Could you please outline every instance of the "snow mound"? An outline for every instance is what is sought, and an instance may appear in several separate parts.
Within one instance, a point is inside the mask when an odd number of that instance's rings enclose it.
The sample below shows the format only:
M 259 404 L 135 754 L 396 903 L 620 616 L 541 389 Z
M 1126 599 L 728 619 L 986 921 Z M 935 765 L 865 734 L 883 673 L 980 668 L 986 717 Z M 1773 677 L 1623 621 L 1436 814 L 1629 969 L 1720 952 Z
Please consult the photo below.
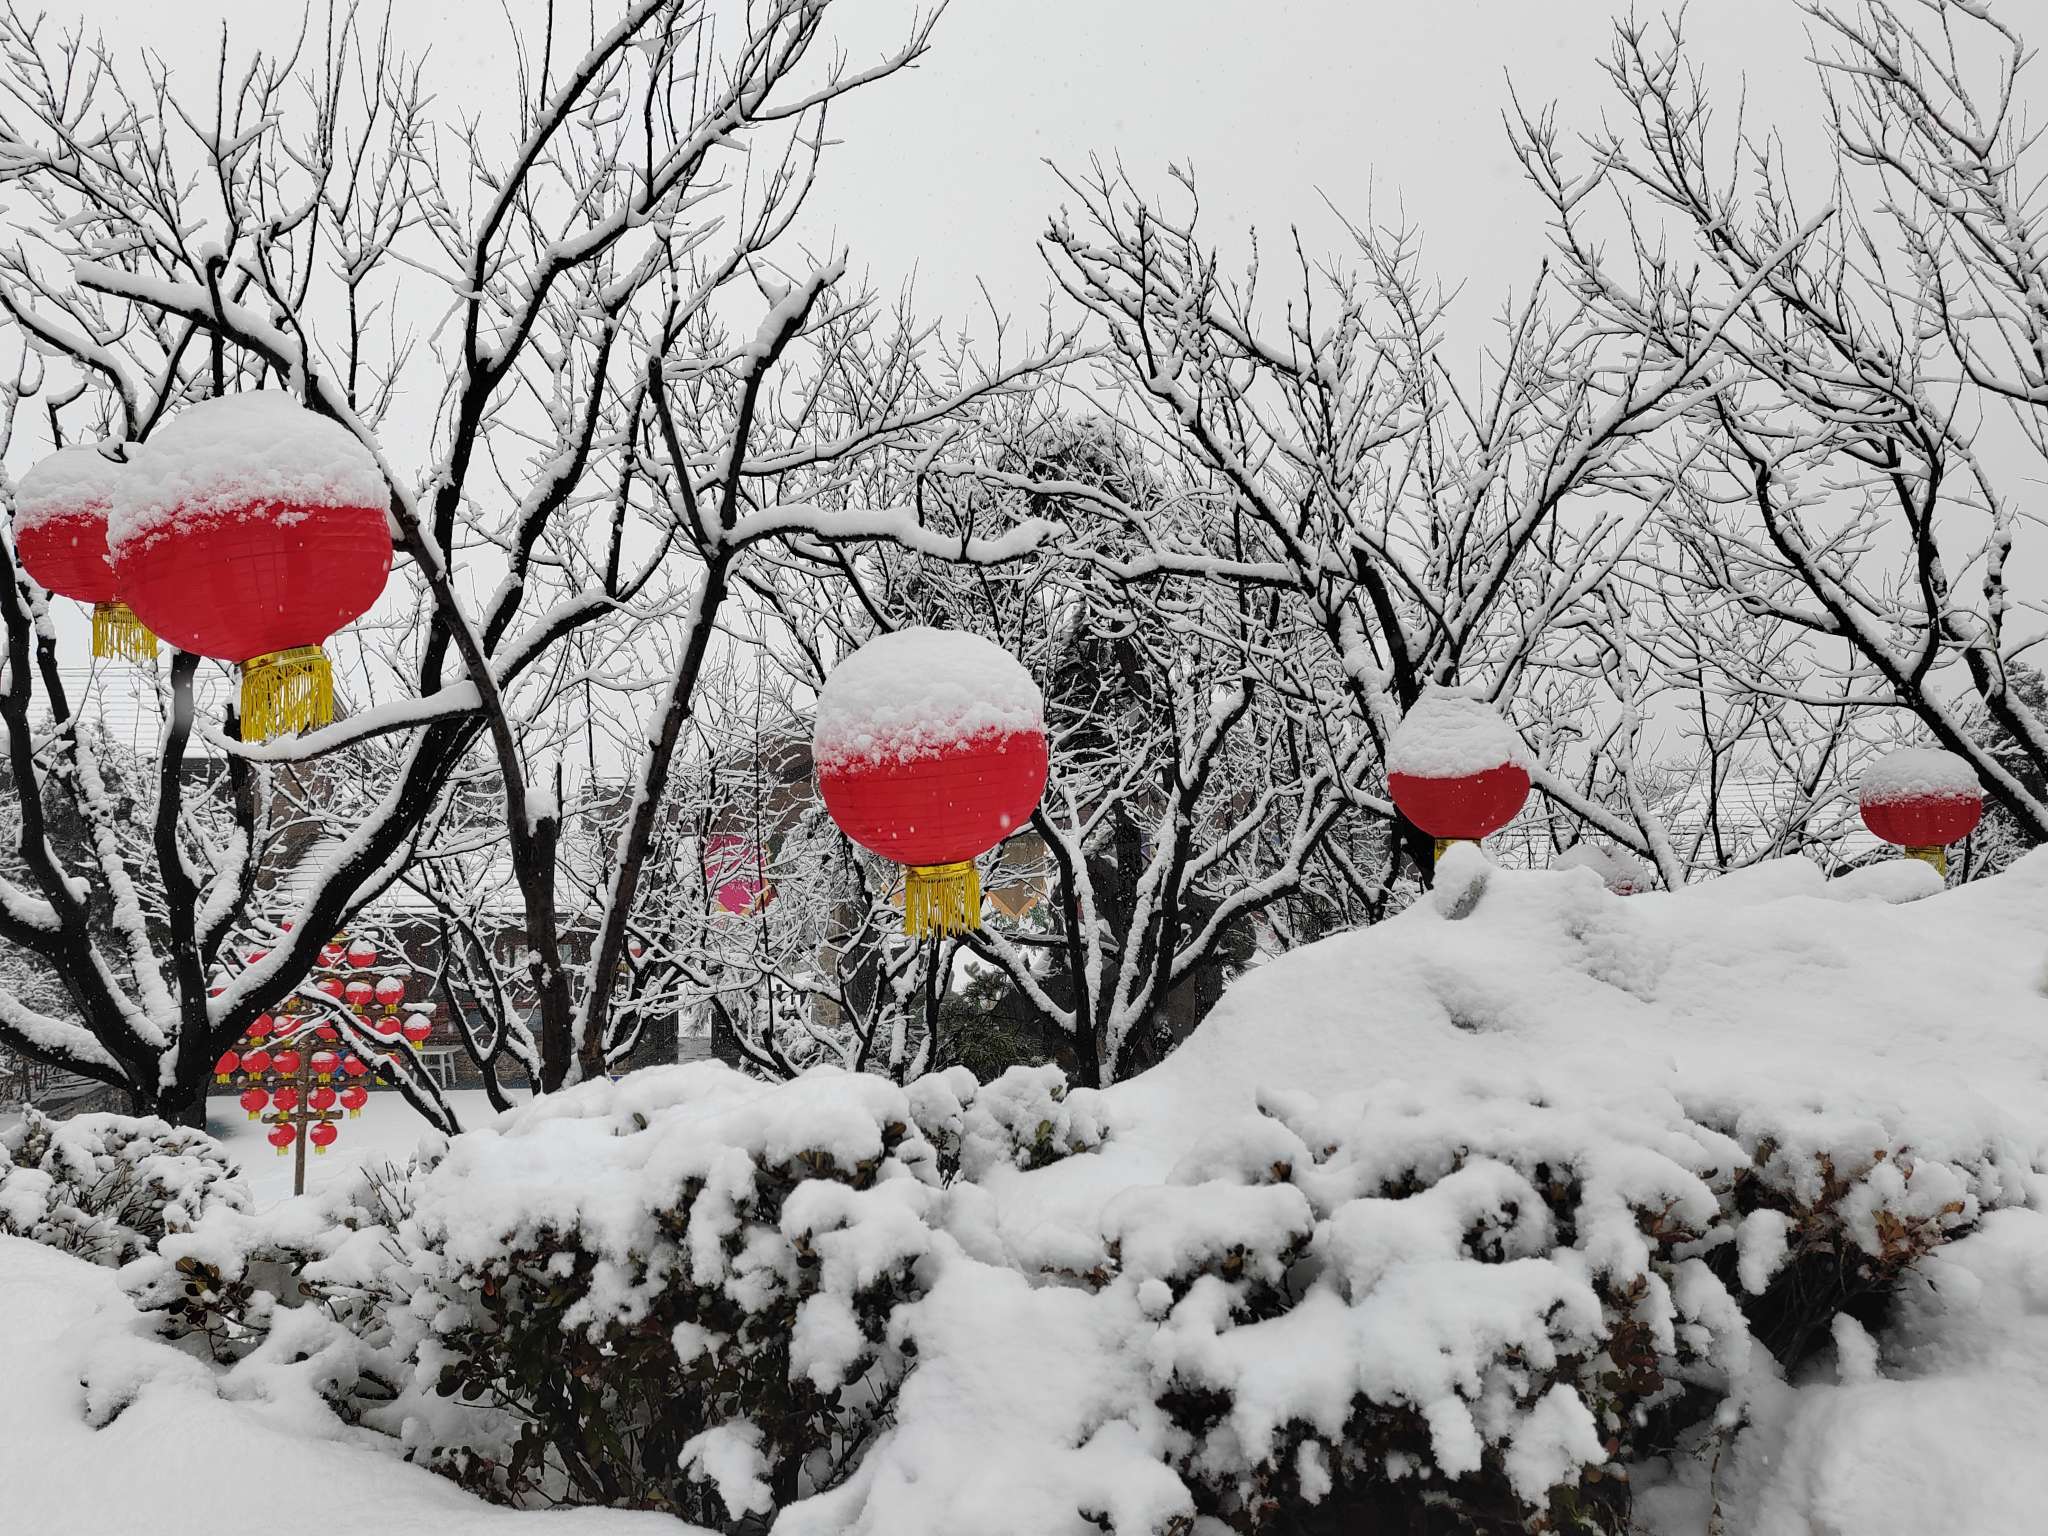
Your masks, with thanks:
M 1962 756 L 1945 750 L 1929 748 L 1901 748 L 1887 754 L 1865 770 L 1860 782 L 1860 801 L 1869 806 L 1923 798 L 1981 798 L 1982 789 L 1974 770 Z
M 17 530 L 31 529 L 62 517 L 81 515 L 108 516 L 121 486 L 129 472 L 129 466 L 108 457 L 103 450 L 111 444 L 62 448 L 38 461 L 20 478 L 15 491 L 15 523 Z
M 962 631 L 914 627 L 876 637 L 840 662 L 825 681 L 817 703 L 814 754 L 820 770 L 909 762 L 987 738 L 1044 730 L 1043 696 L 1027 670 L 1010 654 L 982 637 Z
M 347 506 L 384 507 L 390 493 L 374 457 L 346 428 L 307 409 L 282 391 L 254 391 L 214 398 L 186 407 L 134 453 L 128 473 L 121 478 L 109 520 L 109 551 L 163 534 L 174 524 L 236 517 L 261 507 L 293 509 Z
M 1434 685 L 1409 709 L 1388 745 L 1386 771 L 1414 777 L 1439 779 L 1461 777 L 1510 764 L 1528 767 L 1527 753 L 1518 735 L 1490 702 Z
M 1565 850 L 1551 861 L 1550 868 L 1555 871 L 1579 868 L 1590 869 L 1610 891 L 1616 894 L 1635 894 L 1655 889 L 1656 881 L 1648 866 L 1628 852 L 1611 846 L 1580 842 Z

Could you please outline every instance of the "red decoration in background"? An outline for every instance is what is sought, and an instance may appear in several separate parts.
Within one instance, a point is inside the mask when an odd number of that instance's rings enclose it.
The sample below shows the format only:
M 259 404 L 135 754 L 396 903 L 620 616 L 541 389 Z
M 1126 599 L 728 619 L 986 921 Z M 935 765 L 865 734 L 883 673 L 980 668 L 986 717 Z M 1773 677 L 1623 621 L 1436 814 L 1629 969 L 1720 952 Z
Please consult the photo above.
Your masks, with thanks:
M 390 1038 L 398 1035 L 402 1027 L 400 1021 L 394 1017 L 388 1017 L 375 1022 L 374 1027 L 375 1033 L 381 1037 Z
M 322 967 L 331 968 L 337 967 L 344 961 L 346 950 L 339 942 L 330 942 L 322 947 L 319 953 L 319 963 Z
M 317 990 L 339 1002 L 343 999 L 347 984 L 339 977 L 324 977 L 316 983 Z
M 766 903 L 767 893 L 760 852 L 749 839 L 735 833 L 718 833 L 707 837 L 704 846 L 704 871 L 715 905 L 733 915 L 749 915 Z M 640 957 L 641 947 L 635 942 L 630 951 L 636 960 Z
M 266 1139 L 283 1156 L 292 1146 L 296 1139 L 296 1131 L 291 1125 L 280 1123 L 272 1128 Z
M 368 1008 L 374 994 L 374 989 L 368 981 L 355 978 L 347 983 L 344 992 L 346 1005 L 360 1014 Z
M 1983 810 L 1982 794 L 1969 795 L 1923 795 L 1875 802 L 1865 801 L 1859 807 L 1867 829 L 1886 842 L 1908 848 L 1940 848 L 1967 838 L 1980 822 Z
M 337 1101 L 337 1094 L 334 1088 L 323 1086 L 313 1090 L 308 1096 L 307 1102 L 313 1110 L 323 1112 L 331 1109 Z
M 272 1069 L 272 1056 L 267 1050 L 259 1049 L 242 1056 L 242 1070 L 253 1076 L 261 1076 Z
M 226 1084 L 242 1064 L 242 1059 L 236 1051 L 228 1050 L 216 1062 L 215 1071 L 217 1083 Z
M 286 1048 L 278 1051 L 272 1055 L 272 1068 L 282 1076 L 291 1076 L 298 1071 L 301 1061 L 301 1054 L 295 1049 Z
M 342 1069 L 350 1078 L 358 1078 L 366 1074 L 369 1070 L 367 1064 L 357 1057 L 349 1056 L 342 1063 Z
M 1519 813 L 1532 787 L 1528 771 L 1518 764 L 1508 763 L 1475 773 L 1447 778 L 1431 778 L 1393 772 L 1386 777 L 1390 794 L 1403 815 L 1422 832 L 1443 840 L 1480 840 L 1507 825 Z
M 245 1090 L 239 1097 L 238 1101 L 250 1120 L 256 1120 L 270 1101 L 270 1094 L 259 1086 Z
M 377 1002 L 383 1005 L 388 1011 L 395 1012 L 404 999 L 405 991 L 405 982 L 397 975 L 387 975 L 380 978 L 375 985 L 374 994 Z
M 341 1091 L 339 1101 L 350 1117 L 356 1117 L 368 1101 L 368 1095 L 365 1089 L 359 1086 L 352 1085 Z
M 408 1043 L 416 1048 L 422 1045 L 432 1036 L 432 1026 L 429 1021 L 416 1017 L 403 1025 L 401 1032 Z
M 377 965 L 378 953 L 374 945 L 365 940 L 357 940 L 348 947 L 346 958 L 349 966 L 356 969 L 368 969 Z
M 301 1097 L 294 1087 L 286 1086 L 276 1090 L 273 1096 L 274 1107 L 281 1112 L 289 1112 L 298 1106 Z
M 322 1122 L 312 1125 L 306 1134 L 317 1154 L 323 1154 L 337 1138 L 338 1134 L 336 1127 L 331 1123 Z
M 323 1050 L 313 1053 L 309 1064 L 312 1071 L 323 1082 L 330 1080 L 339 1065 L 339 1058 L 335 1052 Z
M 262 1040 L 271 1034 L 275 1026 L 272 1016 L 268 1014 L 262 1014 L 252 1023 L 247 1032 L 248 1038 L 252 1040 Z

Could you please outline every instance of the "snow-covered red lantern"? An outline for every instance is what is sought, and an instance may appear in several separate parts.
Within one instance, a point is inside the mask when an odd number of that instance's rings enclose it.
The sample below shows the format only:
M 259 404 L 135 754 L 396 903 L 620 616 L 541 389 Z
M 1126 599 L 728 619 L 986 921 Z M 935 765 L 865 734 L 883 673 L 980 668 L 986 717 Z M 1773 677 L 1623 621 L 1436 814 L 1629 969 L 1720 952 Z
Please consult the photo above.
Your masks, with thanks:
M 359 1078 L 366 1074 L 369 1069 L 366 1063 L 356 1056 L 349 1056 L 344 1059 L 341 1065 L 343 1073 L 350 1078 Z
M 268 1014 L 261 1014 L 251 1024 L 246 1033 L 249 1040 L 256 1041 L 264 1039 L 271 1035 L 275 1026 L 272 1016 Z
M 339 1033 L 332 1025 L 321 1025 L 314 1030 L 314 1039 L 328 1043 L 335 1043 L 340 1039 Z
M 386 1017 L 375 1022 L 373 1026 L 375 1033 L 381 1037 L 390 1038 L 398 1035 L 402 1027 L 401 1022 L 395 1017 Z
M 253 1077 L 261 1076 L 271 1070 L 273 1063 L 270 1053 L 263 1048 L 242 1055 L 242 1071 Z
M 241 730 L 253 741 L 326 723 L 333 713 L 332 669 L 321 647 L 325 639 L 372 607 L 384 587 L 392 560 L 387 486 L 374 458 L 347 429 L 306 409 L 283 391 L 257 391 L 214 398 L 184 408 L 135 453 L 117 484 L 107 541 L 120 594 L 143 622 L 175 646 L 241 666 Z
M 350 1117 L 357 1117 L 368 1100 L 367 1090 L 358 1085 L 350 1085 L 342 1090 L 339 1096 L 339 1101 Z
M 339 1066 L 340 1057 L 331 1050 L 316 1051 L 311 1057 L 309 1064 L 314 1074 L 323 1082 L 329 1081 Z
M 333 1108 L 337 1100 L 337 1092 L 331 1087 L 323 1086 L 315 1089 L 308 1095 L 308 1104 L 314 1111 L 325 1112 Z
M 409 1045 L 416 1049 L 423 1045 L 432 1035 L 432 1025 L 429 1020 L 415 1015 L 402 1026 L 401 1033 Z
M 343 963 L 346 953 L 345 946 L 338 942 L 331 942 L 322 946 L 319 952 L 319 965 L 331 969 L 338 967 Z
M 359 939 L 354 941 L 348 946 L 346 955 L 347 963 L 350 967 L 359 970 L 366 970 L 376 966 L 378 959 L 378 952 L 375 946 L 367 940 Z
M 1941 749 L 1905 748 L 1891 752 L 1867 769 L 1860 784 L 1859 807 L 1866 826 L 1879 838 L 1903 848 L 1906 856 L 1923 860 L 1945 877 L 1947 872 L 1946 845 L 1966 839 L 1982 819 L 1983 793 L 1974 771 L 1963 757 Z
M 277 1089 L 273 1095 L 274 1106 L 280 1113 L 289 1113 L 299 1105 L 300 1096 L 296 1088 L 285 1086 Z
M 337 1128 L 331 1123 L 320 1121 L 309 1128 L 307 1135 L 317 1154 L 324 1154 L 328 1147 L 334 1143 L 338 1136 Z
M 299 1070 L 302 1060 L 301 1053 L 294 1049 L 287 1048 L 274 1053 L 272 1057 L 272 1066 L 280 1075 L 292 1076 Z
M 244 1091 L 239 1097 L 238 1102 L 250 1120 L 257 1119 L 270 1100 L 269 1092 L 259 1087 L 253 1087 Z
M 140 660 L 156 655 L 156 638 L 120 600 L 115 571 L 108 554 L 108 521 L 127 466 L 107 456 L 100 446 L 79 446 L 58 450 L 29 469 L 18 484 L 15 499 L 15 544 L 23 569 L 45 590 L 92 607 L 92 654 Z
M 388 1013 L 396 1013 L 405 996 L 405 982 L 397 975 L 385 975 L 376 982 L 374 994 L 376 1001 L 384 1007 Z
M 230 1049 L 219 1057 L 214 1068 L 217 1083 L 224 1084 L 228 1083 L 233 1075 L 242 1065 L 242 1058 L 238 1052 Z
M 905 893 L 906 932 L 915 937 L 979 927 L 981 900 L 976 859 L 1024 826 L 1040 801 L 1049 769 L 1041 693 L 1024 667 L 1000 647 L 969 633 L 919 627 L 882 635 L 843 659 L 826 680 L 818 698 L 813 754 L 820 789 L 831 817 L 855 843 L 908 869 Z
M 279 1155 L 284 1155 L 292 1146 L 296 1139 L 297 1133 L 293 1126 L 281 1123 L 273 1127 L 266 1138 L 271 1145 L 278 1150 Z
M 367 980 L 353 979 L 347 983 L 344 992 L 344 1000 L 347 1006 L 360 1015 L 368 1009 L 374 995 L 374 988 Z
M 342 1001 L 347 984 L 339 977 L 323 977 L 316 984 L 317 989 L 337 1002 Z
M 1388 744 L 1386 764 L 1389 792 L 1404 818 L 1435 840 L 1438 856 L 1452 842 L 1481 840 L 1510 823 L 1527 799 L 1531 783 L 1519 737 L 1490 703 L 1432 687 L 1410 709 Z
M 759 850 L 750 839 L 734 833 L 716 833 L 705 839 L 703 863 L 706 881 L 714 903 L 720 910 L 736 916 L 751 915 L 767 903 L 767 889 Z M 640 959 L 639 946 L 634 945 L 633 959 Z

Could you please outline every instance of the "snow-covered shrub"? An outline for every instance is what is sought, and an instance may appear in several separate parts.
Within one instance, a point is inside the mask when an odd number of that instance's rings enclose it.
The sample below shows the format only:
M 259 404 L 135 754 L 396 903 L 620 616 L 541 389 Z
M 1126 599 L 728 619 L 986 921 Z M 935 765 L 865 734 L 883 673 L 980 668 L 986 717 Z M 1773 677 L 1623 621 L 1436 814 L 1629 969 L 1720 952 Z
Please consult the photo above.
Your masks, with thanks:
M 173 1126 L 157 1118 L 96 1114 L 59 1122 L 30 1108 L 19 1125 L 0 1133 L 0 1233 L 26 1237 L 104 1265 L 118 1266 L 148 1251 L 164 1234 L 187 1231 L 210 1209 L 247 1210 L 247 1195 L 222 1145 L 200 1130 Z
M 937 1152 L 943 1174 L 976 1180 L 998 1167 L 1037 1169 L 1076 1154 L 1098 1150 L 1110 1133 L 1099 1090 L 1070 1087 L 1058 1066 L 1012 1066 L 987 1084 L 979 1084 L 966 1068 L 956 1067 L 915 1080 L 908 1089 L 911 1112 L 919 1129 Z

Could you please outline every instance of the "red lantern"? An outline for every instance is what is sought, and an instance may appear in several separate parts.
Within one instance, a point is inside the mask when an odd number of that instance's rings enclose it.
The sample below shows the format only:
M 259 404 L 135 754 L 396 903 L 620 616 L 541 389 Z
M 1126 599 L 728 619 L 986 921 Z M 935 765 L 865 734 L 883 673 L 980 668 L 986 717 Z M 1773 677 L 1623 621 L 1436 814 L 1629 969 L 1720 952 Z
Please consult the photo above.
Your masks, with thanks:
M 337 1128 L 330 1122 L 320 1122 L 311 1126 L 308 1132 L 308 1139 L 313 1144 L 316 1154 L 323 1154 L 330 1145 L 337 1139 L 338 1133 Z
M 276 1090 L 273 1095 L 273 1106 L 281 1113 L 289 1113 L 297 1107 L 300 1097 L 296 1088 L 285 1086 Z
M 267 955 L 267 950 L 257 949 L 249 951 L 246 958 L 248 964 L 252 966 L 263 960 Z
M 357 1117 L 369 1098 L 367 1091 L 360 1086 L 351 1085 L 342 1090 L 339 1096 L 339 1101 L 350 1117 Z
M 250 1120 L 256 1120 L 269 1102 L 270 1096 L 267 1091 L 259 1087 L 253 1087 L 244 1091 L 239 1097 L 238 1101 Z
M 366 1063 L 354 1056 L 349 1056 L 342 1061 L 342 1071 L 351 1078 L 359 1078 L 367 1073 L 369 1069 Z
M 323 1082 L 329 1081 L 339 1065 L 339 1057 L 332 1051 L 322 1050 L 314 1053 L 310 1060 L 310 1066 L 315 1075 Z
M 268 1014 L 261 1014 L 253 1021 L 247 1032 L 247 1037 L 252 1040 L 262 1040 L 271 1034 L 275 1026 L 272 1016 Z
M 92 655 L 139 660 L 156 655 L 156 638 L 119 599 L 115 572 L 108 555 L 108 517 L 128 468 L 92 446 L 64 448 L 38 462 L 20 479 L 15 498 L 16 549 L 25 572 L 48 591 L 92 607 Z
M 375 987 L 375 999 L 389 1011 L 395 1013 L 404 999 L 405 983 L 401 978 L 395 975 L 385 975 L 378 980 Z
M 1386 762 L 1389 793 L 1405 818 L 1436 840 L 1439 855 L 1450 842 L 1480 840 L 1510 823 L 1527 799 L 1531 783 L 1518 737 L 1490 704 L 1456 694 L 1432 689 L 1412 707 L 1389 743 Z
M 347 984 L 339 977 L 324 977 L 316 983 L 316 989 L 338 1002 L 343 999 Z
M 337 1094 L 334 1088 L 323 1086 L 315 1089 L 308 1095 L 308 1104 L 315 1111 L 324 1112 L 330 1110 L 337 1101 Z
M 341 965 L 345 957 L 345 947 L 338 942 L 330 942 L 322 947 L 319 953 L 319 965 L 331 969 Z
M 349 966 L 359 970 L 372 968 L 377 964 L 378 952 L 374 945 L 367 941 L 359 939 L 350 944 L 347 950 L 346 958 Z
M 237 1052 L 229 1050 L 218 1059 L 215 1066 L 216 1082 L 223 1084 L 228 1083 L 231 1077 L 241 1065 L 241 1058 Z
M 402 1027 L 399 1020 L 394 1017 L 387 1018 L 376 1021 L 373 1027 L 378 1036 L 388 1038 L 398 1035 Z
M 1891 752 L 1867 769 L 1860 786 L 1859 807 L 1867 828 L 1881 839 L 1903 848 L 1907 856 L 1923 860 L 1946 876 L 1946 846 L 1969 836 L 1982 818 L 1983 794 L 1973 769 L 1961 756 L 1944 750 L 1905 748 Z
M 321 1025 L 314 1032 L 314 1038 L 322 1042 L 333 1043 L 339 1040 L 339 1033 L 333 1026 Z
M 284 1076 L 291 1076 L 298 1072 L 301 1062 L 301 1054 L 295 1049 L 287 1048 L 275 1052 L 272 1057 L 272 1065 L 275 1071 Z
M 408 1043 L 416 1049 L 422 1045 L 432 1036 L 432 1025 L 429 1020 L 416 1016 L 403 1025 L 401 1032 Z
M 909 866 L 905 893 L 906 931 L 914 937 L 980 926 L 980 885 L 974 860 L 1025 825 L 1042 796 L 1049 768 L 1041 694 L 1017 660 L 983 638 L 962 632 L 914 628 L 880 636 L 840 662 L 819 692 L 813 752 L 820 788 L 829 814 L 852 841 L 885 858 Z
M 348 982 L 345 989 L 345 1000 L 348 1006 L 360 1015 L 368 1008 L 374 994 L 373 986 L 367 980 L 355 979 Z
M 179 648 L 242 665 L 242 734 L 253 741 L 326 723 L 332 718 L 332 671 L 320 643 L 371 607 L 383 589 L 391 561 L 387 486 L 373 456 L 342 426 L 306 410 L 282 391 L 256 391 L 207 400 L 183 409 L 138 451 L 118 487 L 107 534 L 118 588 L 140 619 Z
M 251 1076 L 260 1076 L 271 1070 L 273 1064 L 271 1055 L 267 1050 L 258 1049 L 243 1055 L 241 1064 L 244 1072 Z
M 291 1148 L 296 1139 L 297 1133 L 295 1128 L 288 1124 L 277 1124 L 267 1135 L 267 1140 L 282 1156 Z

